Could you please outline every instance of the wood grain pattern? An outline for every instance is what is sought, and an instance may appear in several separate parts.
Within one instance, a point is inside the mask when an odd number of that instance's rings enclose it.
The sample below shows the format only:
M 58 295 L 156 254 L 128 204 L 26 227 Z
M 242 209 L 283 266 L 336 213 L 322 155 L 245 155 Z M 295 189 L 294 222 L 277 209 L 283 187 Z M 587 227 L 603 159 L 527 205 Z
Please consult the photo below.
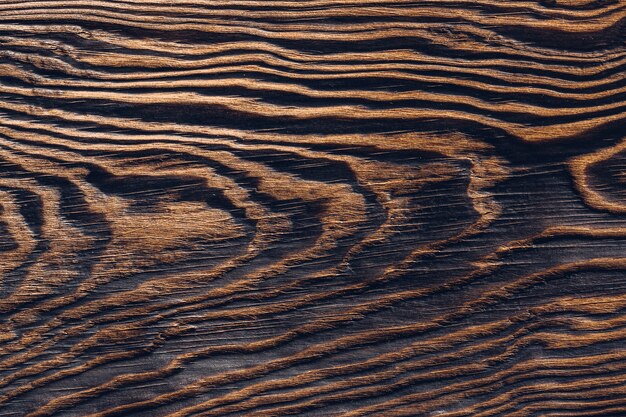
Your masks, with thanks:
M 349 417 L 626 416 L 626 0 L 0 0 L 0 417 L 143 416 Z

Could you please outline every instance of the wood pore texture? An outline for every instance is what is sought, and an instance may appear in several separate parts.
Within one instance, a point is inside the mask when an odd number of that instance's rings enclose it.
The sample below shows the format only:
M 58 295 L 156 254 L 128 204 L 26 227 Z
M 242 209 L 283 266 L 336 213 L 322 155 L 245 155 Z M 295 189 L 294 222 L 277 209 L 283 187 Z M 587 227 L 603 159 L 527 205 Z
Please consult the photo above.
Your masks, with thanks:
M 0 417 L 225 417 L 429 417 L 626 416 L 626 0 L 0 0 Z

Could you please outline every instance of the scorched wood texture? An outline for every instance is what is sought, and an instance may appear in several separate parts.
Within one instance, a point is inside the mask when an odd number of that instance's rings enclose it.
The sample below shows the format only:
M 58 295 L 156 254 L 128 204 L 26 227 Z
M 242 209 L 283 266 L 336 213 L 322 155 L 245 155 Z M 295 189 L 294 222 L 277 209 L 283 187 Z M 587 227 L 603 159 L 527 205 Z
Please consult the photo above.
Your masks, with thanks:
M 626 1 L 582 0 L 258 0 L 0 0 L 0 417 L 236 417 L 435 417 L 626 416 Z

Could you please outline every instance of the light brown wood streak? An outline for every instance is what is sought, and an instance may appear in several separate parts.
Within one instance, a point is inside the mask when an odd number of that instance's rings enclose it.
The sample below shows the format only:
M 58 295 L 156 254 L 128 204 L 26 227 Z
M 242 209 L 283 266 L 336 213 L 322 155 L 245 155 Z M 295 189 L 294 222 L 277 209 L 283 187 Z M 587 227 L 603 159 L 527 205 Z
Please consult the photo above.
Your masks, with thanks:
M 626 0 L 496 0 L 313 0 L 309 1 L 195 0 L 5 0 L 0 7 L 0 417 L 87 416 L 258 417 L 473 416 L 626 416 L 626 218 Z

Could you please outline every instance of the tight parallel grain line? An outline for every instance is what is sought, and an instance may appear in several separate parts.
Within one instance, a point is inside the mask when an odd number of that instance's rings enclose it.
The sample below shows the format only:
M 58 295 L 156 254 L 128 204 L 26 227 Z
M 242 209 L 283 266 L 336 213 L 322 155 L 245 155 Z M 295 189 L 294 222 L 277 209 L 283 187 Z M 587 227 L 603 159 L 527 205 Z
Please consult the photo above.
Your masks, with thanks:
M 427 100 L 433 102 L 446 102 L 446 96 L 430 94 L 426 92 L 394 93 L 341 90 L 336 92 L 316 91 L 301 85 L 294 84 L 266 82 L 247 78 L 240 79 L 234 78 L 209 80 L 195 79 L 164 81 L 157 80 L 126 82 L 91 82 L 79 80 L 52 80 L 21 70 L 16 66 L 0 65 L 0 75 L 14 78 L 37 85 L 52 87 L 78 87 L 98 89 L 136 89 L 157 88 L 162 89 L 185 88 L 239 87 L 255 91 L 264 90 L 276 92 L 299 94 L 311 98 L 335 99 L 340 98 L 355 98 L 373 101 L 389 101 L 391 96 L 396 100 Z M 544 88 L 522 87 L 504 87 L 477 82 L 458 80 L 441 77 L 415 76 L 408 74 L 385 72 L 352 73 L 320 76 L 304 74 L 294 75 L 280 71 L 259 69 L 255 66 L 244 66 L 242 67 L 228 67 L 220 71 L 205 71 L 209 73 L 251 71 L 283 76 L 290 78 L 319 80 L 371 78 L 391 78 L 414 81 L 448 83 L 454 85 L 473 88 L 488 92 L 509 93 L 521 93 L 582 101 L 619 95 L 626 92 L 626 87 L 593 93 L 581 94 L 556 92 Z M 470 98 L 461 96 L 454 99 L 464 99 L 464 103 L 477 105 Z M 606 111 L 607 107 L 586 108 L 586 111 Z M 503 111 L 515 111 L 500 105 Z M 621 102 L 615 102 L 610 106 L 619 106 Z M 558 109 L 562 115 L 565 109 Z
M 321 2 L 307 2 L 305 13 L 314 17 L 347 16 L 353 17 L 362 15 L 369 12 L 366 16 L 378 17 L 387 16 L 413 16 L 410 11 L 417 10 L 429 10 L 428 6 L 398 8 L 389 6 L 397 6 L 400 2 L 386 2 L 380 1 L 370 6 L 367 2 L 358 2 L 356 6 L 344 1 L 341 8 L 320 8 L 329 4 Z M 471 5 L 499 9 L 505 12 L 513 10 L 518 11 L 528 11 L 550 16 L 591 18 L 598 17 L 623 8 L 620 3 L 609 4 L 598 9 L 581 10 L 555 9 L 540 7 L 536 4 L 531 2 L 520 2 L 513 4 L 504 4 L 499 2 L 487 1 L 474 2 L 454 0 L 455 1 L 440 1 L 436 2 L 440 9 L 449 6 Z M 159 13 L 197 13 L 206 12 L 206 6 L 214 6 L 210 13 L 214 16 L 241 17 L 239 10 L 235 8 L 229 9 L 227 7 L 245 6 L 245 3 L 230 2 L 226 3 L 196 2 L 197 3 L 175 2 L 176 7 L 165 7 L 156 5 L 158 3 L 143 2 L 138 6 L 134 6 L 132 10 Z M 10 2 L 0 5 L 0 9 L 14 10 L 19 9 L 30 9 L 34 6 L 43 7 L 47 9 L 54 7 L 80 6 L 103 7 L 115 10 L 127 10 L 133 2 L 121 2 L 77 1 L 73 2 L 59 1 L 46 1 L 40 2 L 25 1 L 17 3 Z M 257 8 L 253 18 L 286 18 L 302 17 L 302 13 L 297 11 L 300 6 L 294 3 L 265 2 L 254 4 Z M 188 7 L 200 5 L 204 7 Z M 289 11 L 279 10 L 285 8 Z M 399 12 L 404 10 L 405 14 Z
M 245 50 L 262 50 L 300 61 L 335 61 L 340 64 L 345 60 L 358 60 L 369 61 L 376 60 L 425 59 L 429 57 L 428 53 L 410 48 L 396 49 L 377 49 L 367 53 L 355 51 L 334 51 L 321 55 L 282 46 L 259 40 L 252 40 L 233 42 L 226 41 L 215 44 L 190 44 L 182 42 L 153 41 L 122 36 L 118 34 L 96 30 L 86 30 L 78 26 L 70 25 L 29 25 L 1 24 L 0 29 L 10 33 L 38 33 L 69 34 L 80 39 L 95 41 L 108 45 L 122 47 L 129 50 L 124 54 L 116 54 L 112 51 L 94 53 L 88 50 L 82 50 L 73 44 L 52 39 L 43 41 L 29 38 L 17 39 L 10 36 L 11 43 L 22 46 L 35 45 L 55 53 L 106 66 L 106 62 L 100 58 L 107 55 L 123 57 L 132 55 L 133 50 L 142 50 L 168 54 L 160 57 L 162 63 L 171 63 L 172 55 L 193 56 L 204 55 L 238 49 Z M 422 24 L 427 30 L 414 31 L 412 37 L 416 37 L 460 51 L 471 51 L 479 45 L 482 52 L 491 52 L 511 55 L 512 60 L 494 59 L 487 60 L 478 58 L 470 60 L 454 59 L 447 56 L 437 56 L 437 60 L 453 66 L 461 62 L 470 67 L 484 66 L 489 62 L 501 65 L 506 62 L 511 66 L 519 68 L 526 67 L 552 69 L 557 67 L 542 61 L 574 62 L 587 64 L 598 59 L 603 59 L 602 68 L 606 69 L 609 61 L 625 56 L 619 49 L 584 53 L 569 52 L 557 53 L 552 49 L 530 45 L 521 47 L 518 43 L 508 41 L 493 30 L 472 31 L 473 27 L 462 27 L 468 34 L 477 37 L 479 42 L 469 42 L 468 36 L 455 35 L 447 26 L 431 24 Z M 585 68 L 574 68 L 562 67 L 562 71 L 575 71 L 584 74 Z M 500 42 L 494 45 L 489 41 L 496 37 Z M 144 65 L 158 65 L 159 61 L 155 60 Z M 108 63 L 119 65 L 117 61 Z
M 346 118 L 359 120 L 374 119 L 430 119 L 444 116 L 452 120 L 476 122 L 491 128 L 501 129 L 511 134 L 528 140 L 557 139 L 568 136 L 579 135 L 608 123 L 621 121 L 626 117 L 626 112 L 618 112 L 604 116 L 598 116 L 579 121 L 542 126 L 526 126 L 476 114 L 454 110 L 416 109 L 409 107 L 397 107 L 390 109 L 372 109 L 361 106 L 341 105 L 299 108 L 262 103 L 252 98 L 209 96 L 186 92 L 174 93 L 146 93 L 138 95 L 110 92 L 91 93 L 78 90 L 52 90 L 37 88 L 26 89 L 0 85 L 0 93 L 7 93 L 25 97 L 70 100 L 83 100 L 89 97 L 101 100 L 108 100 L 128 104 L 168 104 L 185 103 L 202 106 L 216 106 L 257 116 L 271 118 L 285 117 L 300 120 L 323 118 Z M 583 115 L 611 109 L 620 110 L 625 105 L 621 102 L 604 106 L 595 106 L 588 109 L 547 109 L 541 108 L 533 111 L 532 106 L 507 104 L 498 106 L 472 99 L 473 105 L 484 112 L 501 108 L 506 111 L 542 117 L 561 115 Z
M 513 39 L 503 36 L 492 29 L 480 29 L 466 25 L 452 28 L 447 24 L 422 23 L 411 32 L 410 37 L 435 44 L 449 49 L 468 52 L 498 53 L 512 55 L 517 60 L 534 60 L 541 62 L 547 59 L 564 62 L 588 62 L 601 57 L 605 60 L 623 56 L 623 48 L 614 48 L 600 52 L 582 53 L 573 52 L 557 53 L 554 49 L 531 45 L 521 45 Z M 216 52 L 228 45 L 238 45 L 242 47 L 260 45 L 273 50 L 283 50 L 287 48 L 256 39 L 236 42 L 228 41 L 212 46 L 206 43 L 195 46 L 180 42 L 144 41 L 97 30 L 86 30 L 76 25 L 31 25 L 1 24 L 0 28 L 13 34 L 21 32 L 32 33 L 68 33 L 87 40 L 97 40 L 104 43 L 122 46 L 129 49 L 150 50 L 165 52 L 169 54 L 201 55 L 211 51 Z M 328 57 L 355 56 L 369 56 L 361 52 L 332 50 Z M 371 52 L 373 57 L 389 55 L 390 52 L 398 52 L 378 48 Z M 402 53 L 410 53 L 414 56 L 424 56 L 426 51 L 411 51 L 412 48 L 403 48 Z M 57 53 L 69 52 L 73 49 L 65 46 L 57 50 Z M 456 61 L 445 55 L 441 59 L 452 62 Z M 59 44 L 54 40 L 45 40 L 46 44 Z M 309 56 L 312 54 L 302 51 L 301 56 Z M 103 55 L 91 53 L 85 55 Z
M 72 83 L 73 87 L 99 88 L 93 91 L 83 90 L 56 90 L 51 93 L 45 90 L 31 88 L 29 92 L 16 88 L 0 85 L 0 93 L 4 92 L 22 95 L 34 94 L 45 97 L 52 96 L 65 99 L 85 98 L 90 94 L 93 99 L 135 103 L 139 101 L 149 103 L 175 103 L 183 101 L 190 104 L 209 105 L 216 103 L 212 97 L 185 93 L 177 94 L 159 93 L 155 95 L 148 93 L 141 93 L 133 95 L 101 91 L 100 88 L 117 89 L 140 89 L 149 86 L 156 88 L 181 88 L 185 87 L 200 88 L 244 88 L 255 92 L 266 91 L 297 94 L 310 98 L 331 100 L 341 98 L 359 99 L 378 102 L 387 102 L 391 99 L 398 101 L 422 100 L 437 104 L 449 104 L 461 99 L 467 105 L 481 111 L 494 111 L 498 109 L 503 112 L 529 114 L 540 117 L 580 115 L 624 108 L 626 102 L 618 101 L 605 105 L 600 105 L 583 108 L 545 108 L 536 106 L 501 103 L 497 105 L 480 101 L 467 96 L 454 96 L 424 92 L 390 93 L 380 92 L 372 93 L 355 90 L 343 90 L 335 92 L 328 92 L 317 90 L 294 84 L 265 82 L 253 79 L 231 79 L 174 81 L 141 83 L 137 82 L 128 84 L 86 83 L 78 82 Z M 257 112 L 265 116 L 271 116 L 257 100 L 239 99 L 227 99 L 220 96 L 220 104 L 244 112 Z M 14 68 L 0 68 L 0 75 L 10 74 L 23 80 L 29 80 L 33 85 L 64 86 L 70 83 L 58 83 L 24 73 Z M 315 109 L 321 117 L 327 114 L 332 115 L 331 110 L 335 107 L 343 108 L 352 118 L 368 110 L 354 106 L 338 106 L 324 108 L 319 107 Z M 283 110 L 284 115 L 295 117 L 315 117 L 300 111 L 290 114 Z M 370 110 L 372 118 L 379 117 L 376 111 Z M 389 117 L 400 117 L 389 111 Z M 620 89 L 619 93 L 625 89 Z
M 75 83 L 97 87 L 144 87 L 158 85 L 162 88 L 175 86 L 190 87 L 201 82 L 201 78 L 165 82 L 159 80 L 165 78 L 176 78 L 184 76 L 195 77 L 206 75 L 252 72 L 262 75 L 273 75 L 291 79 L 316 80 L 345 80 L 363 78 L 383 78 L 422 82 L 434 82 L 503 93 L 516 93 L 539 94 L 576 100 L 604 98 L 623 93 L 623 87 L 614 88 L 590 93 L 576 90 L 614 84 L 624 80 L 624 75 L 618 74 L 593 81 L 574 81 L 535 76 L 515 76 L 498 71 L 467 70 L 462 68 L 437 65 L 420 65 L 404 64 L 382 65 L 359 65 L 360 72 L 350 72 L 355 66 L 329 65 L 314 65 L 317 71 L 330 73 L 319 74 L 295 73 L 256 64 L 244 64 L 248 58 L 252 61 L 260 60 L 265 64 L 271 64 L 300 70 L 311 69 L 311 65 L 276 60 L 271 55 L 253 54 L 242 54 L 236 57 L 218 60 L 224 67 L 193 69 L 182 71 L 131 73 L 123 74 L 81 70 L 58 59 L 15 52 L 4 52 L 4 56 L 44 69 L 61 71 L 71 76 L 85 76 L 105 80 L 114 80 L 118 82 L 82 82 L 68 79 L 56 80 L 55 84 L 71 86 Z M 518 83 L 530 83 L 542 86 L 511 86 L 467 80 L 459 78 L 415 74 L 399 69 L 408 70 L 449 72 L 453 74 L 476 75 L 493 78 L 501 82 Z M 20 69 L 15 66 L 6 65 L 6 75 L 26 81 L 35 80 L 52 86 L 52 81 Z M 109 54 L 106 59 L 102 59 L 102 65 L 115 58 Z M 135 63 L 142 59 L 145 64 L 147 58 L 137 56 Z M 218 63 L 211 60 L 207 64 Z M 167 66 L 178 66 L 173 63 Z M 573 92 L 558 90 L 574 90 Z M 133 82 L 127 80 L 142 80 Z
M 129 13 L 114 12 L 101 9 L 80 9 L 64 8 L 60 10 L 32 7 L 25 10 L 5 11 L 0 20 L 18 19 L 23 21 L 49 19 L 54 20 L 70 20 L 75 19 L 91 22 L 109 23 L 145 29 L 157 29 L 159 24 L 167 24 L 166 30 L 192 30 L 228 33 L 237 33 L 269 37 L 276 39 L 294 39 L 297 30 L 310 29 L 311 25 L 259 23 L 248 21 L 246 27 L 231 25 L 228 20 L 190 17 L 180 18 L 161 15 L 156 16 L 146 15 L 132 19 L 133 15 Z M 405 16 L 451 19 L 456 18 L 469 23 L 481 25 L 501 25 L 526 27 L 534 29 L 557 30 L 567 33 L 595 32 L 607 29 L 620 22 L 626 15 L 626 11 L 623 7 L 601 18 L 588 17 L 579 23 L 574 19 L 564 22 L 562 18 L 551 19 L 543 14 L 543 19 L 534 19 L 528 16 L 519 16 L 515 13 L 511 14 L 485 16 L 470 9 L 459 10 L 423 8 L 412 13 L 410 9 Z M 331 39 L 340 40 L 373 39 L 399 33 L 395 29 L 383 30 L 388 27 L 392 28 L 405 27 L 420 27 L 411 23 L 396 21 L 391 24 L 382 23 L 350 24 L 343 25 L 339 28 L 348 33 L 340 38 L 336 35 L 338 28 L 330 25 L 314 24 L 317 30 L 329 29 L 329 33 L 322 34 L 312 30 L 313 39 L 327 40 Z M 357 31 L 380 29 L 380 33 L 369 33 L 365 36 L 355 35 Z M 349 13 L 350 17 L 359 17 L 359 13 Z M 225 32 L 226 28 L 230 28 L 231 32 Z M 311 16 L 316 17 L 314 11 Z

